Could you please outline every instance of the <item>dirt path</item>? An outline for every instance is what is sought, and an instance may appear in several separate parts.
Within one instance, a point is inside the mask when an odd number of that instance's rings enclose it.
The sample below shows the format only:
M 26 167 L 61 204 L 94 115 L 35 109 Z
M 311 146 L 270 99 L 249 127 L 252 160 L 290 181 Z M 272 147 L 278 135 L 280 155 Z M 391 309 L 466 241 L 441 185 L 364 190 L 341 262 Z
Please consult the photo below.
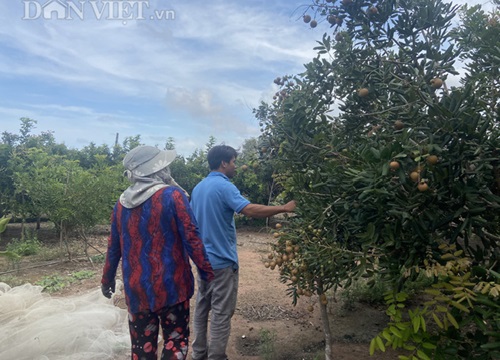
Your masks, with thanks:
M 273 238 L 266 229 L 256 230 L 243 229 L 238 231 L 238 247 L 240 262 L 240 282 L 237 309 L 232 321 L 232 330 L 228 348 L 228 356 L 230 360 L 324 360 L 324 336 L 322 330 L 317 297 L 301 298 L 296 306 L 292 305 L 291 299 L 286 292 L 287 286 L 279 281 L 279 274 L 277 270 L 266 269 L 263 264 Z M 329 299 L 329 309 L 332 322 L 331 326 L 334 339 L 334 360 L 397 359 L 394 353 L 376 353 L 374 357 L 369 357 L 368 348 L 369 341 L 383 328 L 386 317 L 381 311 L 362 304 L 351 304 L 352 311 L 345 310 L 339 302 Z M 12 274 L 0 275 L 0 281 L 21 283 L 26 282 L 34 283 L 47 276 L 58 275 L 66 276 L 84 270 L 95 272 L 94 276 L 73 283 L 52 295 L 63 296 L 86 293 L 99 287 L 102 264 L 91 265 L 84 259 L 77 261 L 49 264 L 43 267 L 31 268 Z M 104 232 L 93 239 L 93 246 L 105 250 L 106 236 Z M 306 310 L 310 304 L 314 306 L 313 313 Z M 21 269 L 34 261 L 20 264 Z M 1 273 L 5 264 L 0 264 Z
M 318 301 L 315 297 L 300 299 L 295 307 L 286 293 L 287 286 L 279 281 L 279 272 L 264 268 L 263 264 L 270 249 L 269 243 L 274 240 L 267 232 L 239 231 L 238 237 L 240 268 L 240 284 L 237 309 L 232 322 L 232 333 L 228 349 L 228 359 L 239 359 L 310 360 L 324 358 L 324 337 L 321 324 Z M 377 354 L 373 357 L 369 356 L 368 349 L 369 340 L 383 328 L 386 317 L 381 311 L 364 306 L 353 304 L 354 311 L 343 310 L 340 303 L 330 299 L 329 308 L 332 319 L 332 330 L 335 341 L 334 352 L 336 360 L 393 359 L 398 358 L 393 354 Z M 273 352 L 266 354 L 266 350 L 261 348 L 262 339 L 273 337 Z M 307 309 L 312 304 L 315 310 L 310 313 Z

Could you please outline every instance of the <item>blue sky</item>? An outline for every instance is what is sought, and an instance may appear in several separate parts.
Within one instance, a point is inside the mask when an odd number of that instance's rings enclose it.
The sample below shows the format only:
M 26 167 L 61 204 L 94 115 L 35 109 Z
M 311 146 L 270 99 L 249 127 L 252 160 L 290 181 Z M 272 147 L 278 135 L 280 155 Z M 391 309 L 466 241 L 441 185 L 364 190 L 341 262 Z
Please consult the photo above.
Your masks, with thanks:
M 112 145 L 118 132 L 121 143 L 126 136 L 140 135 L 143 143 L 162 147 L 169 136 L 174 138 L 178 153 L 188 156 L 197 148 L 203 148 L 211 134 L 219 141 L 238 148 L 246 138 L 259 136 L 260 130 L 251 110 L 263 100 L 270 102 L 277 88 L 273 81 L 277 76 L 299 73 L 315 55 L 313 48 L 327 28 L 321 25 L 312 30 L 302 22 L 301 16 L 310 0 L 254 0 L 240 1 L 218 0 L 112 0 L 104 1 L 78 0 L 1 0 L 0 8 L 0 131 L 18 133 L 21 117 L 30 117 L 38 122 L 34 132 L 54 131 L 55 140 L 73 148 L 81 148 L 91 143 Z M 71 2 L 75 7 L 64 13 L 52 13 L 52 18 L 44 18 L 44 9 L 57 9 L 57 1 L 66 5 Z

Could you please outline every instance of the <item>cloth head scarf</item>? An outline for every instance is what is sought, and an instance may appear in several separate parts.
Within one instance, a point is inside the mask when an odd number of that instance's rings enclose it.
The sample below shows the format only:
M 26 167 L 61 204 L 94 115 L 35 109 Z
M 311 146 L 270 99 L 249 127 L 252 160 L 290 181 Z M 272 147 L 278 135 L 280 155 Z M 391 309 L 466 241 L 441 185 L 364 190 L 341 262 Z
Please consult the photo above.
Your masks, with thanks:
M 147 200 L 157 191 L 168 186 L 179 186 L 172 177 L 168 165 L 176 158 L 176 152 L 173 150 L 161 150 L 152 146 L 140 146 L 131 150 L 124 158 L 123 164 L 126 169 L 124 174 L 128 179 L 133 184 L 122 193 L 119 200 L 122 205 L 127 208 L 133 208 L 138 206 Z

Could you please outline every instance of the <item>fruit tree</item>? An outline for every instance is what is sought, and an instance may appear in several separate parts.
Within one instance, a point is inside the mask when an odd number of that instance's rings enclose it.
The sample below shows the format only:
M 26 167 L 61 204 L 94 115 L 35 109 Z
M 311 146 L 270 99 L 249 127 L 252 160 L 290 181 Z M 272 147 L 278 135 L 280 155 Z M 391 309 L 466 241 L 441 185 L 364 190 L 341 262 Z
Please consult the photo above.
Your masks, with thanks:
M 273 103 L 261 105 L 254 114 L 263 123 L 261 141 L 268 143 L 267 156 L 272 159 L 281 186 L 299 202 L 298 216 L 285 228 L 280 229 L 268 266 L 279 270 L 295 302 L 302 296 L 318 295 L 326 338 L 326 359 L 333 359 L 325 294 L 330 289 L 347 286 L 357 277 L 382 278 L 394 290 L 386 297 L 389 326 L 371 342 L 370 352 L 385 351 L 386 347 L 400 348 L 409 359 L 455 359 L 476 356 L 486 359 L 498 358 L 500 351 L 500 325 L 498 317 L 500 306 L 499 242 L 500 238 L 500 153 L 499 90 L 500 46 L 498 12 L 486 13 L 478 7 L 462 9 L 440 0 L 355 0 L 329 1 L 318 0 L 306 8 L 304 20 L 316 21 L 317 30 L 327 30 L 316 48 L 319 55 L 307 64 L 304 74 L 283 76 L 275 80 L 279 87 Z M 426 302 L 411 309 L 402 285 L 423 273 L 435 282 L 426 292 Z

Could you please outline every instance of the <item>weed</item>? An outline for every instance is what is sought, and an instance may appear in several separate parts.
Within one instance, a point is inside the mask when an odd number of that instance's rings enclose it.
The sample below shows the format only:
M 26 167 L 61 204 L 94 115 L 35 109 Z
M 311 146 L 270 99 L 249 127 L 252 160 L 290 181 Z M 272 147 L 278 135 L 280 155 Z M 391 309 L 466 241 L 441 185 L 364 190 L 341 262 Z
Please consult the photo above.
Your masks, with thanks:
M 374 281 L 372 286 L 369 285 L 365 279 L 360 279 L 350 284 L 352 285 L 339 293 L 343 301 L 343 308 L 346 310 L 353 310 L 356 302 L 364 303 L 369 305 L 384 304 L 384 295 L 389 289 L 389 285 L 382 281 Z
M 42 246 L 36 258 L 40 261 L 48 261 L 56 259 L 59 259 L 63 257 L 65 253 L 64 252 L 60 247 L 48 246 Z
M 6 283 L 7 284 L 11 287 L 14 287 L 22 285 L 25 283 L 23 279 L 19 278 L 18 276 L 8 275 L 3 275 L 1 276 L 0 277 L 0 282 Z
M 94 255 L 90 257 L 92 263 L 97 264 L 103 264 L 105 261 L 105 254 L 97 254 L 99 255 Z
M 24 240 L 14 239 L 7 245 L 7 251 L 20 256 L 25 256 L 36 255 L 40 250 L 41 244 L 38 239 L 35 231 L 30 231 L 29 229 L 25 229 L 24 234 L 25 232 Z
M 83 270 L 74 273 L 69 276 L 52 275 L 43 277 L 43 278 L 35 283 L 35 284 L 43 287 L 43 291 L 51 293 L 56 292 L 73 283 L 79 280 L 91 278 L 95 275 L 95 271 L 87 270 Z
M 275 351 L 276 331 L 270 331 L 266 329 L 261 329 L 259 333 L 260 338 L 259 347 L 259 353 L 261 357 L 265 360 L 274 360 L 276 357 Z
M 343 301 L 343 306 L 344 310 L 353 310 L 356 302 L 374 305 L 385 304 L 384 296 L 390 289 L 390 284 L 377 278 L 371 283 L 374 285 L 368 285 L 367 280 L 363 279 L 358 280 L 352 283 L 351 286 L 339 293 Z M 434 279 L 427 277 L 423 272 L 414 280 L 410 281 L 406 281 L 403 287 L 403 291 L 410 295 L 416 295 L 419 291 L 428 287 L 433 283 Z
M 324 353 L 317 355 L 315 355 L 314 360 L 324 360 L 325 356 L 324 358 Z
M 73 273 L 71 276 L 73 276 L 71 277 L 77 280 L 82 280 L 91 278 L 95 275 L 95 271 L 89 270 L 84 270 Z
M 65 287 L 67 284 L 67 279 L 64 277 L 57 275 L 53 275 L 49 276 L 45 276 L 40 280 L 36 282 L 35 281 L 35 285 L 38 285 L 43 287 L 43 291 L 49 292 L 50 293 L 58 291 Z

